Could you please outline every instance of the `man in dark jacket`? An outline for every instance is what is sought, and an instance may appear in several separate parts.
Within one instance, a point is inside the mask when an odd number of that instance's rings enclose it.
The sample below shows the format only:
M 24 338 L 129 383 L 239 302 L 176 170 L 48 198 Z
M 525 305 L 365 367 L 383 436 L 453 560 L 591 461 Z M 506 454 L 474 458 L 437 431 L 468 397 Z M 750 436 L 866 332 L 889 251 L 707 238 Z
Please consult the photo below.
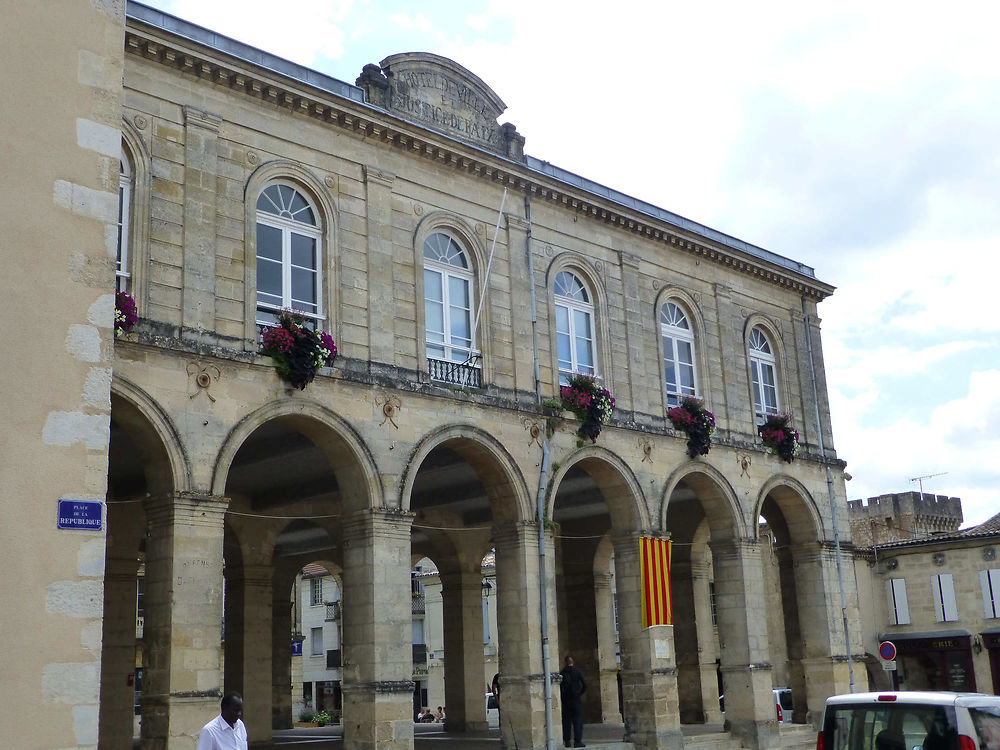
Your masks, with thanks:
M 581 697 L 586 690 L 586 686 L 582 673 L 574 665 L 574 661 L 572 655 L 566 655 L 565 660 L 565 665 L 561 672 L 561 703 L 564 747 L 583 748 L 582 733 L 583 726 Z

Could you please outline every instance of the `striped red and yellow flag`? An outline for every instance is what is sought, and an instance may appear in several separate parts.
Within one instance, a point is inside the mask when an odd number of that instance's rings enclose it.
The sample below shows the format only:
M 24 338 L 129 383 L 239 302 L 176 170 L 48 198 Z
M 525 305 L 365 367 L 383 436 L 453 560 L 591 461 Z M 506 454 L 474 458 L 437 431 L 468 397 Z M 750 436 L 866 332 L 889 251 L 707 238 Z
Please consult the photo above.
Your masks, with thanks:
M 646 628 L 657 625 L 672 625 L 672 607 L 670 587 L 671 540 L 642 537 L 640 543 L 641 584 L 642 598 L 642 627 Z

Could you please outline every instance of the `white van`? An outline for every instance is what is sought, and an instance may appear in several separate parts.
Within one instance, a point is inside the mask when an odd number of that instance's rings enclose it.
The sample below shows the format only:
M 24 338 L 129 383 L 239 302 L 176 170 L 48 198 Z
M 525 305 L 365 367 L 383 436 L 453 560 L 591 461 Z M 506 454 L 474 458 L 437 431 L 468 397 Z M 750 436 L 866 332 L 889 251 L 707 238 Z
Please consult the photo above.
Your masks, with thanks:
M 827 700 L 823 728 L 818 734 L 816 750 L 1000 750 L 1000 697 L 973 693 L 904 691 L 900 692 L 862 693 L 833 696 Z

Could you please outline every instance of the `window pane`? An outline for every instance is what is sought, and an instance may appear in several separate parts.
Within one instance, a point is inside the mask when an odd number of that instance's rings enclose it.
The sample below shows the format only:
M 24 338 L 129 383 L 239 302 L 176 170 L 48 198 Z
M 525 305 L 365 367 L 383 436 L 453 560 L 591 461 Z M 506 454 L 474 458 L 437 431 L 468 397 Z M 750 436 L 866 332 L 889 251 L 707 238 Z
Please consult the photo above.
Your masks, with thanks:
M 684 363 L 689 365 L 693 364 L 693 350 L 691 342 L 682 340 L 677 340 L 677 355 L 679 362 Z
M 680 383 L 682 392 L 687 395 L 693 395 L 695 391 L 694 374 L 694 368 L 686 364 L 681 364 L 678 369 L 680 377 Z
M 317 244 L 316 239 L 295 233 L 291 233 L 291 264 L 310 269 L 317 269 L 316 246 Z
M 307 202 L 301 194 L 295 192 L 290 205 L 290 210 L 292 215 L 295 220 L 310 224 L 315 224 L 313 213 Z
M 585 339 L 577 337 L 576 344 L 577 368 L 582 372 L 589 373 L 593 371 L 593 360 L 591 342 Z
M 574 332 L 577 337 L 583 337 L 588 339 L 592 339 L 591 328 L 591 317 L 589 313 L 581 310 L 573 310 Z
M 427 340 L 443 343 L 444 339 L 444 320 L 443 305 L 439 302 L 428 299 L 425 302 L 425 321 L 427 333 Z
M 425 269 L 424 276 L 425 295 L 426 299 L 439 302 L 443 302 L 443 298 L 442 275 L 438 272 Z
M 559 369 L 569 371 L 573 369 L 570 340 L 569 335 L 561 333 L 557 335 L 558 356 L 559 362 Z
M 452 307 L 469 309 L 469 284 L 467 280 L 450 276 L 448 277 L 449 296 L 449 302 Z
M 751 360 L 752 386 L 755 411 L 760 414 L 763 410 L 763 406 L 761 398 L 761 390 L 759 373 L 760 363 L 755 360 Z
M 282 257 L 282 243 L 281 230 L 276 228 L 257 223 L 257 256 L 280 261 Z
M 318 307 L 317 290 L 316 285 L 317 273 L 293 267 L 291 274 L 292 289 L 291 300 L 293 308 L 311 313 L 316 313 Z
M 257 258 L 257 284 L 258 296 L 265 294 L 278 298 L 276 304 L 281 304 L 282 294 L 282 267 L 280 262 L 276 262 L 263 258 Z
M 559 334 L 569 334 L 569 313 L 568 308 L 556 304 L 556 329 Z
M 470 337 L 471 324 L 468 312 L 463 310 L 457 310 L 452 307 L 450 318 L 450 331 L 453 345 L 468 346 L 471 344 L 471 335 Z

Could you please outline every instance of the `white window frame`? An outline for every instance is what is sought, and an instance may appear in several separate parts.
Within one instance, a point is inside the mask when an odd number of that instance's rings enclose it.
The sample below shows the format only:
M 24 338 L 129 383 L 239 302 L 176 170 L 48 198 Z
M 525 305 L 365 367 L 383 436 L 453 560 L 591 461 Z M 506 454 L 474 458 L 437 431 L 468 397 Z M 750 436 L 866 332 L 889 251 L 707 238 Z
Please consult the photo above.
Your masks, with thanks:
M 768 414 L 776 414 L 780 412 L 781 395 L 778 383 L 776 358 L 774 352 L 774 347 L 769 336 L 760 326 L 756 326 L 751 329 L 748 342 L 748 357 L 752 373 L 751 380 L 751 387 L 753 391 L 754 408 L 757 424 L 763 424 Z M 773 392 L 773 404 L 767 405 L 765 385 L 765 373 L 769 373 Z
M 436 230 L 426 238 L 423 246 L 425 313 L 425 343 L 428 357 L 452 363 L 465 363 L 478 367 L 477 352 L 473 347 L 475 340 L 474 322 L 475 299 L 475 287 L 470 255 L 458 240 L 446 232 Z M 441 341 L 430 341 L 430 317 L 426 313 L 428 301 L 426 276 L 434 273 L 441 278 L 442 299 L 432 301 L 442 305 L 442 319 L 443 331 L 434 332 L 441 337 Z M 464 309 L 468 317 L 469 340 L 467 345 L 457 337 L 452 336 L 451 328 L 453 309 Z M 468 308 L 457 308 L 451 301 L 450 282 L 453 278 L 465 284 Z M 461 258 L 461 264 L 440 259 L 441 255 L 440 248 L 434 246 L 437 237 L 444 238 L 447 255 L 453 259 Z M 430 353 L 431 347 L 443 349 L 443 358 Z
M 123 148 L 120 159 L 119 200 L 117 250 L 116 267 L 116 291 L 130 292 L 131 282 L 130 233 L 131 227 L 130 217 L 133 188 L 133 172 L 130 163 Z
M 310 578 L 310 606 L 316 606 L 323 605 L 323 578 Z
M 325 656 L 324 648 L 323 627 L 312 627 L 310 633 L 310 656 Z
M 950 622 L 959 620 L 952 573 L 942 573 L 931 575 L 931 587 L 934 606 L 935 622 Z
M 578 373 L 597 377 L 597 357 L 594 307 L 590 290 L 578 275 L 567 269 L 556 274 L 554 285 L 554 295 L 556 311 L 555 323 L 557 344 L 556 351 L 560 385 L 568 385 L 571 376 Z M 579 312 L 585 315 L 589 322 L 590 339 L 577 333 L 574 312 Z M 561 360 L 558 348 L 559 335 L 568 336 L 570 347 L 570 360 Z M 586 342 L 593 365 L 587 366 L 580 365 L 579 346 L 580 341 Z M 560 330 L 558 320 L 559 309 L 565 310 L 568 326 L 567 330 Z M 567 283 L 568 278 L 575 282 L 575 291 L 572 296 L 562 293 L 560 289 L 571 291 Z
M 664 383 L 668 408 L 678 406 L 681 398 L 685 396 L 698 397 L 698 387 L 695 339 L 688 315 L 683 308 L 673 300 L 669 300 L 660 307 L 660 326 L 663 362 Z M 681 384 L 680 372 L 682 368 L 690 368 L 692 386 L 685 386 Z M 690 345 L 690 361 L 682 361 L 679 348 L 681 341 Z M 667 375 L 668 365 L 672 365 L 675 383 L 671 384 Z
M 982 589 L 984 608 L 984 617 L 987 619 L 993 619 L 1000 618 L 1000 569 L 988 569 L 979 571 L 979 575 Z
M 910 615 L 906 590 L 906 583 L 905 579 L 899 578 L 888 579 L 886 583 L 888 603 L 888 619 L 890 624 L 895 625 L 907 625 L 911 623 Z
M 316 205 L 304 191 L 293 184 L 279 180 L 268 182 L 258 194 L 255 212 L 255 228 L 261 225 L 279 230 L 281 234 L 281 264 L 282 290 L 280 303 L 261 302 L 259 288 L 256 292 L 256 312 L 258 324 L 273 325 L 274 321 L 268 318 L 282 309 L 295 309 L 315 325 L 324 320 L 323 309 L 323 247 L 320 214 Z M 279 213 L 271 213 L 260 208 L 258 203 L 271 187 L 282 187 L 290 189 L 304 200 L 312 213 L 313 223 L 304 222 L 293 217 L 287 207 Z M 316 294 L 316 312 L 305 311 L 292 299 L 292 267 L 305 269 L 315 274 Z M 315 242 L 315 269 L 302 266 L 293 266 L 291 255 L 292 234 L 307 237 Z M 259 246 L 256 252 L 256 261 L 258 270 L 261 262 Z M 265 262 L 276 262 L 270 258 L 264 258 Z

